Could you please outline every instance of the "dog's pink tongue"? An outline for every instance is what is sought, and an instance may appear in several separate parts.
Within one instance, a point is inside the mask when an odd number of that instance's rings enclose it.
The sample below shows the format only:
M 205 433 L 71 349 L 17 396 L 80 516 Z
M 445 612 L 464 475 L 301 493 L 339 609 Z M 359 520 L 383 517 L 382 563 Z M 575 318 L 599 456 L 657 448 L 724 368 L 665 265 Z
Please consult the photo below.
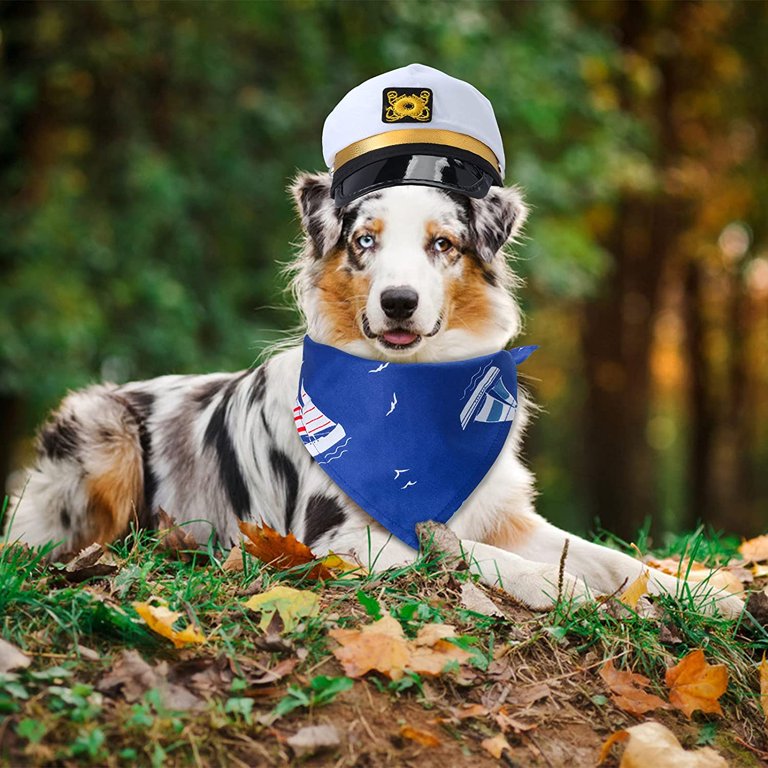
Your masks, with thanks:
M 383 334 L 383 338 L 389 343 L 394 345 L 403 346 L 410 344 L 417 338 L 416 334 L 411 333 L 404 331 L 391 331 Z

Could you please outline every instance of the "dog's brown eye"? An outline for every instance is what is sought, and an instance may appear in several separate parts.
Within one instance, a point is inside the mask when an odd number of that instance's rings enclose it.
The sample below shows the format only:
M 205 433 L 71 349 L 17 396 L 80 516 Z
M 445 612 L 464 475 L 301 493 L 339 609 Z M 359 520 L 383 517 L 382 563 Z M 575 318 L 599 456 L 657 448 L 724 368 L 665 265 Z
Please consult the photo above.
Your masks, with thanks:
M 366 250 L 372 248 L 375 243 L 375 239 L 371 234 L 366 234 L 357 238 L 356 242 L 361 248 Z
M 433 244 L 433 249 L 439 253 L 445 253 L 451 250 L 453 245 L 449 239 L 440 237 L 436 239 Z

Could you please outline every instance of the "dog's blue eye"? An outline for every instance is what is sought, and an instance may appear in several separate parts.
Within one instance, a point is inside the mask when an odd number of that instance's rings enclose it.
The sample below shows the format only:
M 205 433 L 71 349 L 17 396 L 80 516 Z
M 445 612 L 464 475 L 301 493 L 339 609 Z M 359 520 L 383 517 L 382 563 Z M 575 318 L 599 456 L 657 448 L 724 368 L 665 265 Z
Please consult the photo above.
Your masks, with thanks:
M 357 238 L 357 243 L 361 248 L 366 249 L 370 249 L 375 243 L 375 238 L 371 235 L 367 234 L 361 236 Z

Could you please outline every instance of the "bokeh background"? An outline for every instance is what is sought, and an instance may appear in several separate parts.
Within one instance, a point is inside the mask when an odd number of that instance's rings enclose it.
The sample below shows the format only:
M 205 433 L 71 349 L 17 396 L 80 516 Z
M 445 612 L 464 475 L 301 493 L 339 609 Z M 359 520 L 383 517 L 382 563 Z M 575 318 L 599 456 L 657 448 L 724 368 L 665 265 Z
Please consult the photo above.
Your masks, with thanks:
M 689 529 L 699 522 L 745 536 L 768 528 L 768 25 L 766 2 L 577 2 L 371 2 L 123 2 L 90 1 L 0 3 L 0 479 L 30 458 L 33 427 L 67 390 L 103 378 L 120 381 L 160 374 L 243 368 L 297 319 L 284 295 L 279 265 L 290 259 L 299 228 L 284 188 L 297 169 L 321 169 L 320 135 L 323 119 L 344 92 L 367 77 L 415 61 L 435 66 L 477 85 L 494 103 L 508 154 L 507 181 L 522 185 L 533 208 L 526 239 L 517 250 L 516 268 L 528 281 L 521 298 L 529 318 L 524 340 L 542 347 L 525 367 L 543 412 L 530 432 L 526 452 L 539 480 L 541 511 L 575 532 L 601 525 L 628 539 L 653 515 L 655 532 Z

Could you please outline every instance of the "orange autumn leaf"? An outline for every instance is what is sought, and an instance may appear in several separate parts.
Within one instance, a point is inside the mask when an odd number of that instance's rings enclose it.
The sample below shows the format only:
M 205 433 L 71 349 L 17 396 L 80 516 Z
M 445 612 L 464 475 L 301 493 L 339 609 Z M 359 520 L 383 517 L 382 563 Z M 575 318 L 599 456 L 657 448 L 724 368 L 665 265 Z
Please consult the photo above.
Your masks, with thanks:
M 307 578 L 320 579 L 327 579 L 332 578 L 333 574 L 312 552 L 308 546 L 301 542 L 290 532 L 286 537 L 280 534 L 265 523 L 259 525 L 254 523 L 240 522 L 239 527 L 244 536 L 243 544 L 246 551 L 263 562 L 281 568 L 290 568 L 317 562 L 316 566 L 307 572 Z
M 649 572 L 646 568 L 637 579 L 629 585 L 625 591 L 619 596 L 618 600 L 633 610 L 637 608 L 638 601 L 643 595 L 647 594 L 649 577 Z
M 343 666 L 346 676 L 357 678 L 371 671 L 377 671 L 395 680 L 402 678 L 407 670 L 424 675 L 440 675 L 449 662 L 465 663 L 471 654 L 442 639 L 453 634 L 453 628 L 446 625 L 424 625 L 416 640 L 407 639 L 399 622 L 387 613 L 380 619 L 359 629 L 334 629 L 329 633 L 340 645 L 333 653 Z
M 170 610 L 165 606 L 146 603 L 134 602 L 133 607 L 149 627 L 158 634 L 172 641 L 176 648 L 180 648 L 187 644 L 205 642 L 205 636 L 190 625 L 181 630 L 174 629 L 173 625 L 182 614 Z
M 628 671 L 617 670 L 614 666 L 613 661 L 609 660 L 599 671 L 600 676 L 610 689 L 612 699 L 619 708 L 633 715 L 640 715 L 659 708 L 669 709 L 669 705 L 659 697 L 642 689 L 650 683 L 649 679 L 639 674 Z
M 670 691 L 670 703 L 690 718 L 694 711 L 699 710 L 703 712 L 721 715 L 722 711 L 718 699 L 726 691 L 728 683 L 728 672 L 724 665 L 708 665 L 701 649 L 696 649 L 688 654 L 678 664 L 666 670 L 665 681 Z
M 743 541 L 738 551 L 743 556 L 745 560 L 750 560 L 756 562 L 768 560 L 768 533 L 749 540 Z
M 440 739 L 431 733 L 427 731 L 415 728 L 411 726 L 405 725 L 401 727 L 400 732 L 401 737 L 414 741 L 419 744 L 426 747 L 438 747 L 441 743 Z
M 763 654 L 762 661 L 758 668 L 760 676 L 760 700 L 763 713 L 768 721 L 768 662 L 765 654 Z

